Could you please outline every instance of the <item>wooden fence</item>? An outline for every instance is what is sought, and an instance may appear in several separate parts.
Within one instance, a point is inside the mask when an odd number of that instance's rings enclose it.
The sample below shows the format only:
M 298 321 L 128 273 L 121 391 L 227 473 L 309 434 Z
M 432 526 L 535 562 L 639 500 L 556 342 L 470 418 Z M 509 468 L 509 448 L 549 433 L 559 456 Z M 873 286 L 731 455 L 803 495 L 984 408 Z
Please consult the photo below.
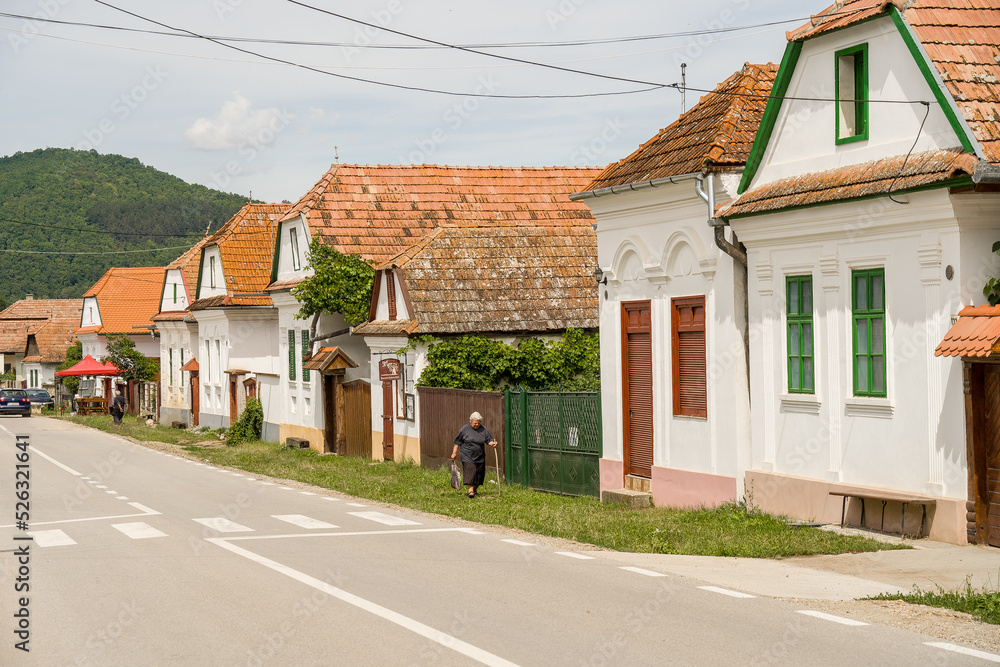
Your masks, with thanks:
M 368 381 L 361 379 L 350 382 L 344 383 L 346 440 L 346 448 L 345 455 L 362 457 L 369 460 L 372 456 L 371 386 Z
M 499 462 L 500 475 L 505 474 L 505 432 L 504 397 L 503 392 L 492 392 L 426 387 L 417 387 L 420 409 L 420 457 L 422 467 L 437 468 L 448 465 L 453 448 L 453 441 L 460 428 L 469 422 L 469 415 L 473 412 L 479 412 L 483 417 L 483 424 L 498 442 L 496 452 Z M 493 452 L 487 451 L 487 468 L 496 469 Z

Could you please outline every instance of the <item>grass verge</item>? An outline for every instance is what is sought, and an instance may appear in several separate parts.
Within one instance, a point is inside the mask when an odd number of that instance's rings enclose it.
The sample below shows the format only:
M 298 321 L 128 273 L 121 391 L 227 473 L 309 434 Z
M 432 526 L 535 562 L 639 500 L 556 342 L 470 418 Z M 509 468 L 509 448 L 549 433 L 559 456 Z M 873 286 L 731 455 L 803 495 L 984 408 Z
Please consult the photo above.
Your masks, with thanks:
M 970 614 L 975 618 L 985 623 L 1000 625 L 1000 591 L 995 590 L 991 591 L 985 586 L 980 590 L 974 589 L 969 578 L 963 587 L 953 591 L 947 591 L 938 586 L 936 591 L 923 591 L 915 586 L 912 593 L 902 594 L 883 594 L 867 599 L 878 600 L 902 600 L 910 603 L 950 609 Z
M 215 434 L 198 434 L 158 425 L 152 428 L 128 416 L 121 427 L 114 426 L 109 415 L 64 418 L 77 423 L 141 440 L 174 444 L 208 462 L 281 479 L 293 480 L 362 498 L 470 521 L 524 530 L 531 533 L 568 539 L 617 551 L 739 557 L 774 558 L 820 554 L 833 554 L 905 548 L 909 546 L 882 543 L 865 537 L 844 536 L 811 528 L 790 527 L 784 520 L 735 503 L 712 509 L 685 510 L 668 508 L 634 510 L 617 505 L 602 505 L 597 499 L 554 495 L 517 486 L 498 486 L 494 481 L 482 486 L 480 496 L 474 500 L 450 488 L 448 470 L 429 470 L 410 463 L 385 463 L 350 457 L 322 456 L 310 450 L 291 450 L 276 443 L 254 442 L 219 448 Z M 206 440 L 213 440 L 211 448 L 197 444 Z

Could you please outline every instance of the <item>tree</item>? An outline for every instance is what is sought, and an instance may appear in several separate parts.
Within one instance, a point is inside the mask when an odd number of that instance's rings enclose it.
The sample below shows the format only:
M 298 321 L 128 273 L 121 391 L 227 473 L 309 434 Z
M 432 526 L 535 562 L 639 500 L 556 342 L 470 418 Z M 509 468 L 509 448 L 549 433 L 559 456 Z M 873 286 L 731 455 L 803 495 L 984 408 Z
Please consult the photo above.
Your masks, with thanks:
M 125 335 L 121 335 L 117 337 L 112 336 L 108 338 L 107 349 L 107 355 L 102 358 L 102 363 L 113 362 L 120 371 L 118 376 L 128 382 L 135 381 L 147 381 L 155 378 L 159 370 L 159 364 L 154 360 L 146 357 L 136 349 L 134 341 Z
M 82 360 L 83 355 L 82 350 L 82 343 L 78 340 L 72 346 L 67 349 L 65 360 L 56 368 L 57 372 L 71 367 Z M 76 394 L 79 387 L 80 378 L 75 376 L 60 377 L 63 386 L 69 394 Z
M 983 293 L 987 298 L 991 306 L 995 306 L 1000 300 L 1000 280 L 991 276 L 983 288 Z M 1000 241 L 996 241 L 992 247 L 992 252 L 996 254 L 1000 254 Z
M 303 319 L 318 313 L 342 313 L 348 324 L 353 325 L 366 321 L 368 317 L 374 280 L 373 261 L 363 259 L 359 254 L 344 255 L 331 246 L 324 245 L 314 239 L 310 244 L 307 258 L 315 272 L 313 276 L 305 278 L 291 293 L 303 304 L 296 317 Z

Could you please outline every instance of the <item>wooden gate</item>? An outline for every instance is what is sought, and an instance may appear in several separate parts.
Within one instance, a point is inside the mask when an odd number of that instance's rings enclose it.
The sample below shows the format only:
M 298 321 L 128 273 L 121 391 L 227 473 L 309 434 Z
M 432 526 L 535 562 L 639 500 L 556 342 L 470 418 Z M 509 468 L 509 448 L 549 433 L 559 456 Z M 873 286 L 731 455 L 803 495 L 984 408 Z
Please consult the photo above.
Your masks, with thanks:
M 625 474 L 650 478 L 653 460 L 652 387 L 652 362 L 650 300 L 622 303 L 623 355 L 622 353 L 624 449 Z
M 347 442 L 345 455 L 356 456 L 363 458 L 370 459 L 372 455 L 371 389 L 370 383 L 362 379 L 342 384 L 345 394 L 346 416 L 346 436 Z
M 497 441 L 496 451 L 502 476 L 505 469 L 504 450 L 505 446 L 504 431 L 505 427 L 504 398 L 503 393 L 442 388 L 418 387 L 420 418 L 420 457 L 422 467 L 437 468 L 448 465 L 453 448 L 453 441 L 460 428 L 469 422 L 471 412 L 479 412 L 483 417 L 482 423 Z M 492 450 L 487 452 L 487 469 L 495 469 L 496 464 Z
M 985 472 L 985 491 L 986 541 L 991 546 L 1000 547 L 1000 366 L 991 364 L 985 366 L 984 388 L 985 392 L 985 428 L 983 432 L 983 442 L 980 451 L 984 454 Z

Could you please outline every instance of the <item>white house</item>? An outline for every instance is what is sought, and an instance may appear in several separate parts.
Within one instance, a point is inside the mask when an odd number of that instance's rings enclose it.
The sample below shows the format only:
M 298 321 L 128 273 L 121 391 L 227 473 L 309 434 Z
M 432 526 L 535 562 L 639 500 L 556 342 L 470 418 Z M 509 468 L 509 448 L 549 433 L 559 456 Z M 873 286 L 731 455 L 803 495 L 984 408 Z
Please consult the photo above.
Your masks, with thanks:
M 740 195 L 720 212 L 747 248 L 751 353 L 752 457 L 744 472 L 748 498 L 765 510 L 806 519 L 840 521 L 847 496 L 848 522 L 858 523 L 868 496 L 867 525 L 879 528 L 883 506 L 885 528 L 896 530 L 910 499 L 904 531 L 952 542 L 985 541 L 987 508 L 1000 512 L 1000 492 L 976 493 L 970 460 L 987 456 L 982 444 L 966 442 L 966 403 L 961 363 L 933 354 L 960 309 L 983 304 L 982 284 L 999 270 L 990 247 L 1000 236 L 998 180 L 1000 120 L 995 83 L 1000 75 L 1000 6 L 971 9 L 926 1 L 872 3 L 856 0 L 835 4 L 789 35 L 789 42 L 739 188 Z
M 83 356 L 89 355 L 98 360 L 107 355 L 107 336 L 125 335 L 134 341 L 137 351 L 150 358 L 158 359 L 160 352 L 158 333 L 152 319 L 159 311 L 165 272 L 165 267 L 150 267 L 124 268 L 110 268 L 83 296 L 82 314 L 79 328 L 74 333 L 81 340 Z M 110 389 L 110 378 L 103 385 L 98 387 L 98 395 L 107 396 Z
M 371 349 L 372 457 L 422 462 L 435 455 L 442 463 L 451 450 L 450 443 L 430 443 L 422 449 L 420 439 L 420 402 L 416 384 L 427 365 L 428 343 L 422 340 L 411 345 L 410 336 L 449 337 L 478 334 L 513 345 L 526 336 L 554 338 L 569 328 L 592 330 L 597 327 L 597 291 L 592 272 L 598 260 L 592 222 L 584 207 L 569 201 L 568 192 L 593 176 L 595 169 L 580 170 L 553 203 L 535 205 L 539 223 L 493 226 L 444 226 L 426 235 L 420 242 L 378 267 L 369 321 L 353 329 Z M 574 224 L 557 224 L 560 213 L 578 216 Z
M 712 506 L 743 497 L 743 472 L 750 464 L 750 409 L 746 349 L 746 259 L 736 239 L 713 217 L 715 203 L 729 199 L 734 193 L 777 69 L 774 65 L 746 65 L 624 160 L 609 165 L 585 189 L 571 198 L 587 203 L 596 219 L 600 290 L 603 456 L 600 462 L 601 491 L 623 489 L 650 492 L 656 506 Z
M 188 372 L 192 374 L 191 390 L 197 398 L 198 424 L 212 428 L 232 425 L 244 408 L 248 396 L 260 398 L 264 413 L 263 440 L 278 440 L 278 417 L 281 413 L 277 331 L 278 311 L 265 289 L 269 285 L 278 219 L 289 209 L 288 205 L 248 203 L 230 220 L 201 244 L 195 300 L 188 307 L 189 316 L 196 322 L 191 342 L 196 362 L 188 362 Z

